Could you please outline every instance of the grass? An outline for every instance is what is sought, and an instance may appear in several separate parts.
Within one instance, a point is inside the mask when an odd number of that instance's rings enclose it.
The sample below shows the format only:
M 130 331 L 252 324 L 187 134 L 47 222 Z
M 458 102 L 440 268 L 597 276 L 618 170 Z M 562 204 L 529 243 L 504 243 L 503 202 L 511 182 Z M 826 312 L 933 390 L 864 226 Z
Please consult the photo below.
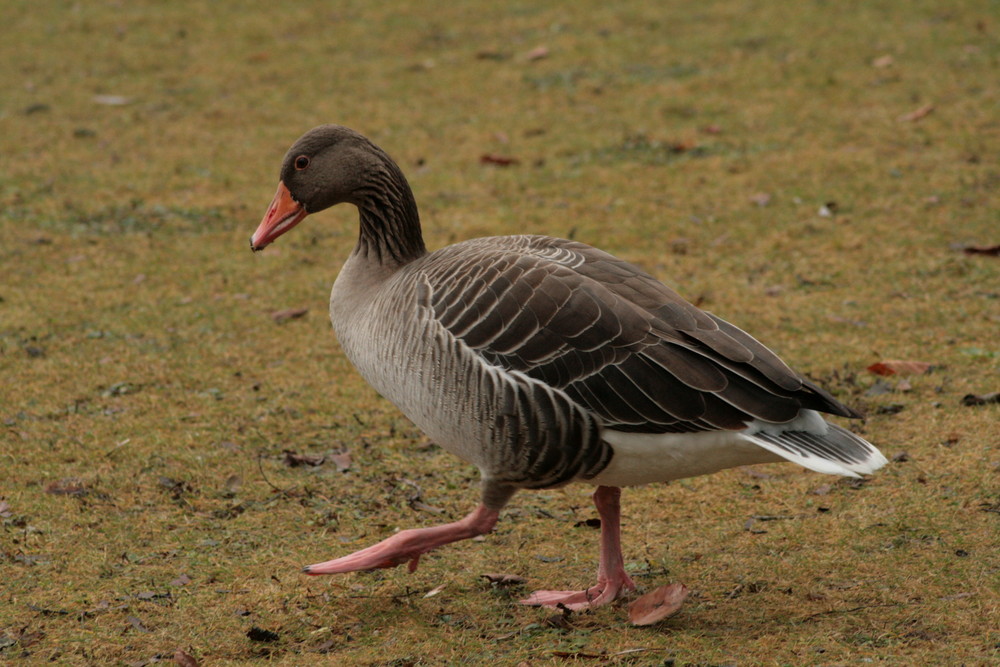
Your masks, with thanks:
M 988 664 L 1000 658 L 1000 561 L 1000 407 L 960 405 L 962 395 L 999 390 L 1000 262 L 958 248 L 998 243 L 1000 47 L 994 2 L 804 2 L 596 3 L 457 3 L 428 12 L 422 3 L 314 2 L 253 9 L 244 3 L 71 2 L 7 3 L 0 104 L 0 420 L 0 657 L 14 663 L 145 664 L 183 649 L 205 664 L 519 664 Z M 594 516 L 584 487 L 518 495 L 488 539 L 445 548 L 423 560 L 420 569 L 313 579 L 298 574 L 300 565 L 339 555 L 405 527 L 460 517 L 476 502 L 476 471 L 437 449 L 360 380 L 340 353 L 324 315 L 328 289 L 357 232 L 354 211 L 339 209 L 314 218 L 259 256 L 246 245 L 273 191 L 280 157 L 302 130 L 335 121 L 365 131 L 399 160 L 415 189 L 430 247 L 480 235 L 532 232 L 575 237 L 639 263 L 704 307 L 749 330 L 869 417 L 856 427 L 897 461 L 861 485 L 785 466 L 738 470 L 624 494 L 625 556 L 642 589 L 681 580 L 695 591 L 681 615 L 652 628 L 631 628 L 621 606 L 561 619 L 514 602 L 530 587 L 586 585 L 596 567 L 596 531 L 574 524 Z M 926 359 L 937 368 L 880 394 L 865 366 L 883 358 Z M 285 465 L 284 453 L 351 452 L 351 467 Z M 494 588 L 480 574 L 505 571 L 530 578 L 525 589 Z M 520 163 L 502 169 L 478 163 L 484 152 L 514 156 Z M 308 307 L 309 315 L 277 325 L 269 313 L 289 307 Z M 928 104 L 934 110 L 918 120 L 899 119 Z

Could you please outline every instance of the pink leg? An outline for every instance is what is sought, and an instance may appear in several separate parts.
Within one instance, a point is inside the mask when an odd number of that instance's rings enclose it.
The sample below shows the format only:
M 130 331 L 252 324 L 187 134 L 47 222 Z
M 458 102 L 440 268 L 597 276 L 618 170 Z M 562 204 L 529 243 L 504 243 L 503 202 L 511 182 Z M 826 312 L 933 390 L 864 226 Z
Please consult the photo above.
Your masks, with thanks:
M 312 575 L 341 573 L 394 567 L 408 561 L 410 573 L 416 569 L 421 555 L 440 546 L 491 532 L 498 519 L 499 511 L 489 509 L 484 505 L 480 505 L 466 517 L 456 522 L 427 528 L 403 530 L 377 544 L 344 557 L 304 567 L 304 572 Z
M 616 487 L 599 486 L 595 492 L 593 498 L 601 519 L 600 558 L 597 585 L 583 591 L 537 591 L 521 602 L 527 605 L 553 607 L 563 606 L 575 610 L 595 607 L 612 602 L 624 593 L 635 589 L 635 585 L 625 571 L 620 541 L 620 489 Z

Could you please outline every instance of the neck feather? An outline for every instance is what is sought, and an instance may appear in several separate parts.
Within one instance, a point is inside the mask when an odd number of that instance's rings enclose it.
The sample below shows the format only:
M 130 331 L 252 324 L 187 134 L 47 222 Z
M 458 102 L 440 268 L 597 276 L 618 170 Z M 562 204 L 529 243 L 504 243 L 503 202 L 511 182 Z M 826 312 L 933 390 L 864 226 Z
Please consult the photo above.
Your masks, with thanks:
M 380 264 L 389 265 L 403 265 L 427 253 L 422 236 L 417 206 L 411 189 L 399 167 L 386 155 L 383 163 L 372 174 L 367 187 L 355 195 L 359 195 L 360 231 L 358 242 L 354 252 Z

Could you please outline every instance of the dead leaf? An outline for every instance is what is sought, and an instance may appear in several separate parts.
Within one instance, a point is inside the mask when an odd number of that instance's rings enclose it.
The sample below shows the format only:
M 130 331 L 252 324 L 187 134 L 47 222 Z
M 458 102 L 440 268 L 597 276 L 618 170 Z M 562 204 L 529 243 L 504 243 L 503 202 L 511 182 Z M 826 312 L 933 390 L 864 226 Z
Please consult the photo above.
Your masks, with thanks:
M 143 633 L 150 633 L 151 631 L 146 627 L 145 627 L 140 619 L 134 616 L 127 616 L 126 621 L 134 628 L 139 631 Z
M 884 55 L 874 59 L 871 63 L 873 67 L 880 69 L 888 68 L 894 64 L 893 56 L 889 55 Z
M 170 586 L 182 586 L 188 584 L 192 581 L 188 575 L 183 573 L 169 583 Z
M 161 593 L 154 591 L 144 591 L 139 593 L 134 596 L 138 599 L 146 601 L 152 600 L 160 598 L 170 598 L 170 592 Z
M 877 375 L 884 376 L 890 376 L 896 374 L 909 374 L 914 375 L 927 373 L 933 368 L 932 364 L 927 362 L 907 360 L 883 360 L 867 367 L 867 370 Z
M 349 451 L 342 452 L 338 452 L 330 453 L 327 458 L 329 458 L 335 465 L 338 472 L 344 472 L 351 468 L 352 462 L 352 458 Z
M 175 652 L 173 658 L 174 662 L 175 662 L 183 667 L 199 667 L 199 663 L 194 657 L 187 653 L 182 649 L 178 648 Z
M 10 634 L 5 631 L 0 631 L 0 651 L 16 644 L 19 644 L 21 649 L 26 649 L 44 638 L 45 633 L 41 631 L 37 631 L 29 632 L 25 626 L 19 630 L 10 629 Z M 27 657 L 27 652 L 23 657 Z
M 546 58 L 550 55 L 549 49 L 545 46 L 538 46 L 530 51 L 525 55 L 525 59 L 529 61 L 534 61 Z
M 486 579 L 493 585 L 499 587 L 522 585 L 526 583 L 527 579 L 518 575 L 499 573 L 487 573 L 479 575 Z
M 516 157 L 501 155 L 493 153 L 485 153 L 480 158 L 480 163 L 485 164 L 499 166 L 506 166 L 517 165 L 520 161 Z
M 240 476 L 236 474 L 232 474 L 224 481 L 224 488 L 227 494 L 236 494 L 240 489 L 242 481 Z
M 963 397 L 961 401 L 962 405 L 967 406 L 979 406 L 996 403 L 1000 403 L 1000 392 L 994 392 L 980 395 L 972 394 L 968 394 Z
M 911 112 L 902 115 L 898 117 L 898 120 L 902 122 L 915 122 L 927 116 L 933 112 L 935 108 L 933 104 L 927 104 Z
M 423 511 L 434 514 L 442 514 L 445 510 L 441 508 L 429 505 L 417 497 L 409 500 L 409 506 L 413 509 L 419 511 Z
M 304 465 L 315 466 L 321 465 L 324 461 L 324 456 L 301 454 L 288 450 L 284 450 L 284 464 L 290 467 L 296 467 Z
M 436 596 L 446 588 L 447 584 L 441 584 L 424 594 L 423 598 L 430 598 Z
M 262 642 L 274 642 L 279 640 L 280 636 L 278 633 L 254 626 L 245 634 L 251 641 Z
M 270 316 L 276 323 L 280 324 L 290 320 L 304 317 L 308 312 L 308 308 L 290 308 L 272 312 Z
M 574 628 L 569 619 L 573 612 L 566 606 L 559 604 L 560 612 L 548 617 L 542 621 L 541 626 L 563 630 L 570 630 Z
M 130 104 L 132 102 L 132 98 L 118 95 L 96 95 L 91 99 L 97 104 L 109 106 L 121 106 Z
M 676 140 L 668 143 L 666 147 L 669 152 L 676 154 L 681 154 L 694 149 L 698 147 L 697 143 L 692 140 Z
M 766 206 L 770 203 L 771 199 L 771 195 L 763 192 L 759 192 L 754 194 L 749 198 L 750 202 L 755 204 L 760 207 Z
M 863 394 L 867 397 L 882 395 L 893 391 L 892 387 L 889 383 L 879 379 Z
M 46 486 L 46 492 L 50 494 L 80 496 L 86 495 L 89 491 L 85 484 L 78 478 L 65 478 L 61 480 L 52 482 Z
M 675 583 L 660 587 L 644 595 L 629 605 L 629 619 L 632 624 L 638 626 L 644 626 L 651 625 L 670 617 L 679 612 L 684 601 L 690 593 L 689 589 L 681 583 Z
M 973 255 L 983 255 L 987 256 L 1000 257 L 1000 245 L 994 245 L 992 246 L 969 246 L 962 249 L 964 254 Z
M 0 517 L 4 517 L 4 518 L 12 516 L 10 505 L 5 501 L 0 501 Z
M 506 60 L 509 56 L 508 54 L 498 51 L 485 49 L 478 51 L 475 55 L 475 57 L 480 60 L 486 60 L 499 61 Z

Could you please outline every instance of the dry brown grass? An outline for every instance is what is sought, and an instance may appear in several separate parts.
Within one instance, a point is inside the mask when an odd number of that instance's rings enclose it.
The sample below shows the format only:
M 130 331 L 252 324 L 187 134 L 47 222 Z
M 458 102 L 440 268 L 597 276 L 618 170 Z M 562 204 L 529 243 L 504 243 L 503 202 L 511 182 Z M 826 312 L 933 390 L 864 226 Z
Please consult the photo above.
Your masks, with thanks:
M 961 396 L 998 390 L 1000 260 L 960 253 L 960 245 L 999 243 L 998 22 L 991 2 L 939 3 L 645 3 L 459 3 L 429 13 L 416 3 L 303 3 L 259 10 L 236 3 L 52 3 L 7 3 L 0 73 L 0 235 L 0 657 L 17 663 L 141 664 L 183 648 L 207 665 L 268 661 L 292 664 L 589 664 L 990 664 L 1000 659 L 1000 478 L 998 406 L 962 407 Z M 414 509 L 415 482 L 425 503 L 458 518 L 476 502 L 475 471 L 435 448 L 356 376 L 340 353 L 324 316 L 327 292 L 356 234 L 354 211 L 338 210 L 312 219 L 262 255 L 251 256 L 246 243 L 273 191 L 279 158 L 298 133 L 320 122 L 341 122 L 367 133 L 397 157 L 415 187 L 430 247 L 477 235 L 534 232 L 575 237 L 636 261 L 715 313 L 745 327 L 869 416 L 859 428 L 889 455 L 907 454 L 859 487 L 784 465 L 732 472 L 625 493 L 625 554 L 643 589 L 679 579 L 696 591 L 680 615 L 652 629 L 630 628 L 620 606 L 572 616 L 567 627 L 514 602 L 522 591 L 493 590 L 480 573 L 521 573 L 535 586 L 584 586 L 596 566 L 596 532 L 573 524 L 594 515 L 583 487 L 518 495 L 489 539 L 451 546 L 423 560 L 419 569 L 309 580 L 297 568 L 441 516 Z M 938 366 L 905 391 L 874 395 L 866 366 L 881 358 L 924 359 Z M 283 449 L 312 453 L 350 449 L 351 471 L 283 465 Z M 308 306 L 307 317 L 275 325 L 270 311 Z M 487 151 L 520 158 L 508 169 L 478 164 Z M 252 626 L 278 633 L 277 642 L 252 641 Z M 98 105 L 94 95 L 124 95 L 124 106 Z M 930 103 L 934 111 L 915 122 L 898 119 Z M 745 524 L 755 515 L 784 515 L 782 520 Z M 839 205 L 831 218 L 817 213 L 829 200 Z M 749 202 L 757 192 L 771 195 L 767 207 Z M 549 57 L 526 58 L 540 44 Z

